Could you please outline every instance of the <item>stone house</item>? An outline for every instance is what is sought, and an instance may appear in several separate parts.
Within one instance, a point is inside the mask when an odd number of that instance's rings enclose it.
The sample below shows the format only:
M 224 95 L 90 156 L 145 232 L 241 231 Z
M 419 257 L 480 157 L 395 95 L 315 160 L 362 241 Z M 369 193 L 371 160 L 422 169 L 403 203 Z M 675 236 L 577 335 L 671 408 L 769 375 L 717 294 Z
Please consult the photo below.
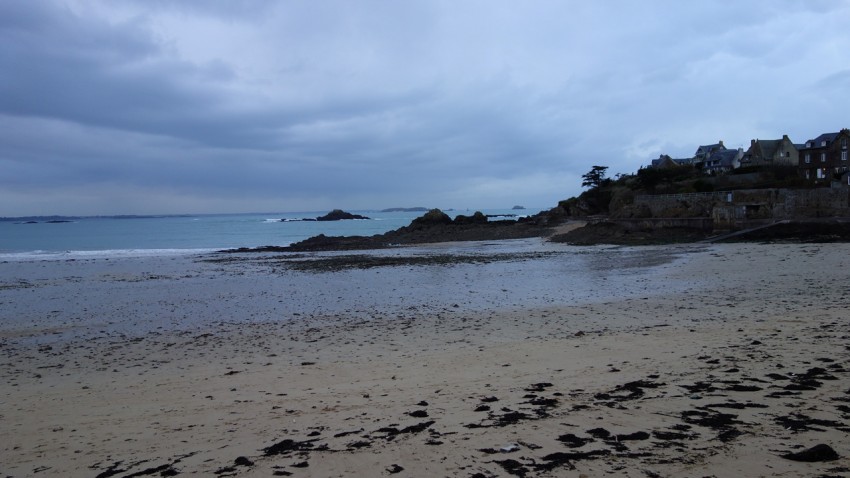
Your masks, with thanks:
M 808 140 L 799 151 L 799 162 L 798 167 L 802 177 L 819 182 L 830 182 L 834 179 L 840 177 L 850 170 L 850 160 L 848 160 L 848 152 L 850 148 L 850 130 L 845 128 L 835 133 L 828 133 L 822 134 L 816 138 Z
M 715 151 L 705 160 L 701 162 L 701 170 L 705 173 L 711 175 L 723 174 L 741 166 L 741 159 L 743 158 L 744 152 L 742 148 L 731 150 L 724 148 Z
M 786 134 L 781 139 L 769 140 L 752 139 L 750 147 L 744 154 L 741 160 L 741 166 L 772 166 L 777 165 L 794 166 L 798 166 L 799 160 L 799 153 L 795 145 Z
M 699 146 L 695 153 L 693 160 L 693 163 L 699 163 L 704 161 L 708 159 L 714 152 L 726 150 L 722 140 L 720 140 L 717 144 L 705 145 Z
M 661 169 L 668 169 L 677 167 L 682 166 L 686 166 L 691 164 L 691 158 L 679 159 L 673 158 L 665 154 L 661 154 L 658 159 L 652 160 L 651 165 L 652 168 Z

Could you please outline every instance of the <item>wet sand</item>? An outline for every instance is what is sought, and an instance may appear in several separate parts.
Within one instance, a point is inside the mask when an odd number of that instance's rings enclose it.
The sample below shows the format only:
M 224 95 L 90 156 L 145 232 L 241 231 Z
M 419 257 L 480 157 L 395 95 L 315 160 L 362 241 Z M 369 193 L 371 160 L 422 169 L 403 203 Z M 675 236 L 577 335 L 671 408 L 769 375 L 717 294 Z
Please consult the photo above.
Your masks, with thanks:
M 850 244 L 772 245 L 745 244 L 628 248 L 562 246 L 528 241 L 442 245 L 363 254 L 251 255 L 0 263 L 0 373 L 5 384 L 0 399 L 0 475 L 7 476 L 459 476 L 850 476 L 850 329 L 848 325 Z M 819 444 L 829 445 L 841 458 L 812 464 L 780 457 Z

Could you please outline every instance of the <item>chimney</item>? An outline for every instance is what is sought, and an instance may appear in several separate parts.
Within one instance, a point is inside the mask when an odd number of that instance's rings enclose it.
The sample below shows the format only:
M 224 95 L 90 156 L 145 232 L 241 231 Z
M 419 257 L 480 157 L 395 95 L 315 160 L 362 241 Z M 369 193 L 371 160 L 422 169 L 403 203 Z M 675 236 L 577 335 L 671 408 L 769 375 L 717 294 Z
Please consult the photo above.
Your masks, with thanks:
M 751 139 L 751 147 L 755 146 L 756 141 L 755 139 Z
M 719 141 L 719 146 L 721 147 L 725 147 L 722 140 Z
M 790 140 L 787 134 L 784 134 L 782 139 L 785 140 L 790 141 Z

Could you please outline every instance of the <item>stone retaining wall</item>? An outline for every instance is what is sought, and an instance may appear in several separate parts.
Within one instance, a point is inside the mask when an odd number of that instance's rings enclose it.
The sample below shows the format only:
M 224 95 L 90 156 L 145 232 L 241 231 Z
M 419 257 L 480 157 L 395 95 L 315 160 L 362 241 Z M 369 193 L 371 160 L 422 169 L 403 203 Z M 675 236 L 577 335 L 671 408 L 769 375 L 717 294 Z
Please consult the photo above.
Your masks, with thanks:
M 652 218 L 710 218 L 714 223 L 714 227 L 724 229 L 750 222 L 788 219 L 830 217 L 850 217 L 850 188 L 846 187 L 827 188 L 791 190 L 792 189 L 764 189 L 740 190 L 725 192 L 699 193 L 671 195 L 643 195 L 635 197 L 633 208 Z

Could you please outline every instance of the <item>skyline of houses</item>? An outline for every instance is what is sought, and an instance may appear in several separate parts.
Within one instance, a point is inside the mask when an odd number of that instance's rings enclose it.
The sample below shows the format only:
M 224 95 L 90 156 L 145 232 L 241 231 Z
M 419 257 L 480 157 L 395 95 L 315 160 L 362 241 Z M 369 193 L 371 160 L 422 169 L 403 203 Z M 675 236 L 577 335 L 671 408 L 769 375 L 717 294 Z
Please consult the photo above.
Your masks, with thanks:
M 848 148 L 850 148 L 850 130 L 844 128 L 836 132 L 822 134 L 803 143 L 794 143 L 786 134 L 778 139 L 752 139 L 749 147 L 746 151 L 742 148 L 728 149 L 721 140 L 714 144 L 700 145 L 692 157 L 686 158 L 673 158 L 664 153 L 650 163 L 652 168 L 669 168 L 683 166 L 693 166 L 708 175 L 723 174 L 741 167 L 786 166 L 796 167 L 801 177 L 818 182 L 847 177 L 850 182 L 850 160 L 848 160 Z

